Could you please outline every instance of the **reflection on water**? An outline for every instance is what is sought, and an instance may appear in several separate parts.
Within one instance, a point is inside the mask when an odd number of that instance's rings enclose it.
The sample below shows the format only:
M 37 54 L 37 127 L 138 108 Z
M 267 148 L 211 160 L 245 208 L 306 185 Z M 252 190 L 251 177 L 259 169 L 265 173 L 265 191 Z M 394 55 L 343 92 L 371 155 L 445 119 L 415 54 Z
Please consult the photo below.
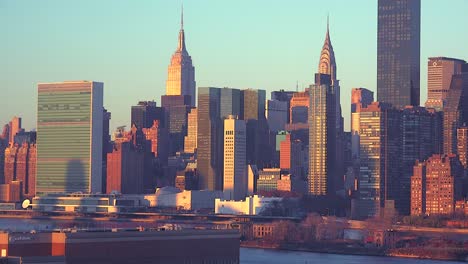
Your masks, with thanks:
M 335 264 L 369 264 L 373 263 L 384 264 L 449 264 L 464 263 L 462 262 L 438 261 L 408 259 L 381 257 L 359 256 L 327 254 L 304 252 L 297 252 L 259 249 L 241 248 L 240 254 L 241 264 L 261 264 L 265 263 L 270 264 Z

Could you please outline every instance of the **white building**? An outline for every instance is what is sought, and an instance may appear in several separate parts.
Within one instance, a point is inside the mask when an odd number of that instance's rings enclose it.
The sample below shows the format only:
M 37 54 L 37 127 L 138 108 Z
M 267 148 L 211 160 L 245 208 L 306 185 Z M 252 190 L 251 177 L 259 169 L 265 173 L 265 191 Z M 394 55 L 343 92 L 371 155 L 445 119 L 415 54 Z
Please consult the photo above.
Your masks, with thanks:
M 186 190 L 182 191 L 177 188 L 173 187 L 163 187 L 156 190 L 155 194 L 139 195 L 135 195 L 140 197 L 141 203 L 143 206 L 150 207 L 159 207 L 176 208 L 186 210 L 214 209 L 215 201 L 216 198 L 223 198 L 223 192 L 219 191 L 209 191 L 205 190 L 199 191 L 188 191 Z
M 235 116 L 230 115 L 224 122 L 224 173 L 223 175 L 224 179 L 223 189 L 226 198 L 236 200 L 241 199 L 247 195 L 247 191 L 248 185 L 247 180 L 246 147 L 246 125 L 244 120 L 240 120 Z
M 280 202 L 284 199 L 280 197 L 265 197 L 254 195 L 255 196 L 246 197 L 244 201 L 225 200 L 217 199 L 215 201 L 215 213 L 218 214 L 248 215 L 258 215 L 264 210 L 274 205 L 275 202 Z

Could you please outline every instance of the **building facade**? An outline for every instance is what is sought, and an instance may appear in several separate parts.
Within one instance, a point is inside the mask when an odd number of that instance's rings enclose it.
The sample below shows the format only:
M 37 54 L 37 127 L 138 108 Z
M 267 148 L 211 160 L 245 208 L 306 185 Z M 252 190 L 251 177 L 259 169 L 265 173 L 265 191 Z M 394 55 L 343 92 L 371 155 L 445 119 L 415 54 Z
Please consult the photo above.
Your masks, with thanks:
M 288 104 L 289 103 L 276 100 L 267 100 L 266 105 L 265 114 L 268 121 L 269 130 L 276 133 L 277 132 L 285 129 L 285 125 L 287 124 L 288 110 Z
M 426 108 L 433 108 L 439 111 L 443 110 L 446 100 L 447 95 L 450 88 L 452 77 L 455 74 L 461 73 L 462 69 L 462 65 L 467 63 L 463 60 L 458 59 L 443 57 L 431 57 L 428 61 L 428 93 L 427 100 L 425 104 Z
M 414 174 L 411 179 L 411 215 L 449 215 L 454 213 L 455 209 L 455 202 L 461 198 L 461 179 L 463 174 L 461 165 L 457 157 L 453 153 L 448 155 L 434 155 L 424 162 L 417 162 L 414 168 Z
M 183 25 L 183 13 L 181 19 L 181 28 L 179 32 L 178 46 L 175 52 L 172 56 L 170 64 L 168 68 L 168 76 L 166 84 L 166 95 L 185 95 L 190 96 L 190 106 L 195 107 L 196 97 L 195 69 L 192 63 L 191 57 L 187 51 L 185 41 L 185 35 Z
M 419 106 L 420 102 L 420 44 L 421 10 L 421 0 L 403 0 L 399 1 L 389 0 L 378 0 L 378 26 L 377 49 L 377 91 L 378 101 L 392 104 L 395 107 L 403 107 L 408 105 Z
M 187 121 L 187 136 L 185 136 L 184 141 L 184 152 L 189 153 L 195 153 L 195 152 L 197 148 L 197 135 L 198 117 L 198 113 L 197 108 L 192 108 L 188 114 Z
M 457 153 L 460 161 L 465 170 L 468 169 L 468 126 L 464 126 L 457 129 Z
M 246 144 L 247 140 L 246 136 L 246 126 L 244 120 L 240 120 L 235 116 L 230 116 L 224 120 L 224 146 L 223 189 L 225 198 L 238 200 L 244 198 L 247 194 L 248 189 Z
M 102 188 L 102 145 L 103 123 L 103 83 L 88 81 L 73 81 L 58 83 L 43 83 L 38 85 L 37 140 L 37 166 L 36 193 L 61 192 L 100 192 Z

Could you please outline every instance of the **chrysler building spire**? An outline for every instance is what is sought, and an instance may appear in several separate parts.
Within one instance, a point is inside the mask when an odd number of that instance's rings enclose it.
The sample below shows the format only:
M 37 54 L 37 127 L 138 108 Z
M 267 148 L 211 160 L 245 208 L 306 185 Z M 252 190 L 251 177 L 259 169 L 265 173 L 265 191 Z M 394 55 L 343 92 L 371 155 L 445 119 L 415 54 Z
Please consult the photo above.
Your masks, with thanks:
M 336 80 L 337 80 L 336 73 L 337 72 L 336 65 L 335 57 L 332 44 L 331 42 L 329 30 L 329 18 L 327 15 L 327 28 L 326 35 L 323 47 L 321 52 L 319 64 L 319 73 L 331 75 L 332 83 L 333 85 Z

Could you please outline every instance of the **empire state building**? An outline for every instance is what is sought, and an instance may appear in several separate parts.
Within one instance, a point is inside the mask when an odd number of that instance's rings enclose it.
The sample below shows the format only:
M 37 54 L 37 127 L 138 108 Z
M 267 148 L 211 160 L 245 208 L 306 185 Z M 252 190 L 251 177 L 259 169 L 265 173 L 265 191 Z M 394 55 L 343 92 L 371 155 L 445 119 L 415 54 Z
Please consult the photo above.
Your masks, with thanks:
M 192 60 L 186 49 L 185 40 L 185 36 L 183 26 L 183 12 L 182 10 L 181 19 L 181 28 L 179 34 L 178 45 L 177 49 L 173 55 L 172 54 L 171 62 L 168 68 L 168 76 L 166 84 L 166 95 L 191 95 L 191 106 L 195 106 L 196 87 L 195 76 L 195 70 L 192 64 Z

